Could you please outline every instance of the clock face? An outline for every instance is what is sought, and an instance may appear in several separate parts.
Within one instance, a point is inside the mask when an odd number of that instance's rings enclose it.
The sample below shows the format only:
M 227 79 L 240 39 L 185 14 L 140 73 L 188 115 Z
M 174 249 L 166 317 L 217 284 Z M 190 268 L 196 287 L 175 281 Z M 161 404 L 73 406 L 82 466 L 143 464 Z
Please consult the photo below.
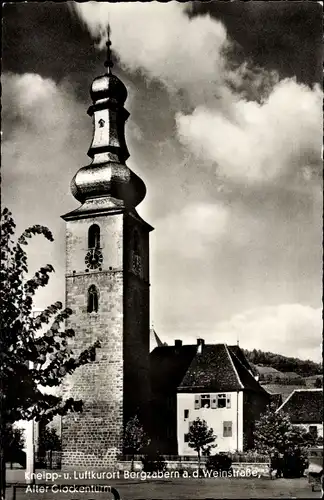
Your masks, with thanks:
M 87 252 L 85 259 L 85 262 L 88 268 L 91 269 L 97 269 L 101 265 L 103 261 L 103 257 L 101 251 L 98 249 L 92 249 Z

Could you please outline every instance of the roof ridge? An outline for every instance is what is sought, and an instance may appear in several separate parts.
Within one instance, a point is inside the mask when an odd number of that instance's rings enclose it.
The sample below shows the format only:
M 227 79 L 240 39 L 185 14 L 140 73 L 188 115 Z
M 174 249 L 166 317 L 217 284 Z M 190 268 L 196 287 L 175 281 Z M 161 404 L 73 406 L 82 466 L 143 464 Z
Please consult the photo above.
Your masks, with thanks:
M 263 391 L 267 393 L 267 392 L 255 378 L 252 372 L 253 371 L 248 370 L 247 368 L 242 362 L 236 355 L 234 352 L 230 354 L 233 355 L 242 367 L 253 380 L 254 382 L 258 384 L 261 390 L 261 392 Z
M 295 389 L 294 391 L 297 392 L 314 391 L 314 392 L 318 391 L 322 391 L 324 389 L 320 388 L 303 388 L 299 389 Z
M 241 386 L 241 388 L 244 388 L 244 386 L 239 376 L 233 361 L 231 357 L 231 356 L 230 352 L 226 343 L 224 343 L 225 350 L 229 358 L 235 373 L 238 381 Z M 235 357 L 237 358 L 236 355 Z
M 282 408 L 288 401 L 293 395 L 296 391 L 296 389 L 294 389 L 288 397 L 281 405 L 281 406 L 277 408 L 276 412 L 277 412 L 282 409 Z

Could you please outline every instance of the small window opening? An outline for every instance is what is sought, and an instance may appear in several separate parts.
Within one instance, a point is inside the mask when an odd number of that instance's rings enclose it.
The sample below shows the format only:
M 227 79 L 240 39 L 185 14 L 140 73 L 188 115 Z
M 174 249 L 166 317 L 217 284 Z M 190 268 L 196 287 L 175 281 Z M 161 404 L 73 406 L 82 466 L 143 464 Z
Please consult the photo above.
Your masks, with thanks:
M 96 287 L 93 285 L 89 287 L 88 294 L 88 299 L 87 312 L 90 313 L 94 312 L 98 312 L 98 293 Z
M 89 227 L 88 236 L 88 248 L 100 248 L 100 227 L 96 224 L 94 224 Z

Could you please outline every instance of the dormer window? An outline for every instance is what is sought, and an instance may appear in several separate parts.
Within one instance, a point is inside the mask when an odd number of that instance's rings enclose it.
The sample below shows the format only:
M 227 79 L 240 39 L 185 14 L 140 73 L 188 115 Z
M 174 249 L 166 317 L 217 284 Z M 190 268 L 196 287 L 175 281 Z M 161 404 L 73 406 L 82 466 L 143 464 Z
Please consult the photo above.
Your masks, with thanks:
M 100 248 L 100 227 L 96 224 L 94 224 L 90 226 L 88 232 L 88 248 L 91 249 L 96 248 Z
M 88 297 L 87 312 L 90 313 L 94 312 L 98 312 L 98 293 L 97 289 L 95 285 L 91 285 L 89 289 L 88 290 Z

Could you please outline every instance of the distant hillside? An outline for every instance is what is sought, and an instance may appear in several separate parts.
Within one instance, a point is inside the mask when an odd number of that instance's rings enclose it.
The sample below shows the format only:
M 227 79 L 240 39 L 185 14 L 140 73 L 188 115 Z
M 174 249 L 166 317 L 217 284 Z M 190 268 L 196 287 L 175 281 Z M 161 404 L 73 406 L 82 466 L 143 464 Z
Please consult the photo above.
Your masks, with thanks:
M 268 393 L 273 394 L 280 394 L 282 398 L 282 402 L 284 402 L 293 391 L 297 389 L 301 389 L 305 388 L 298 385 L 292 385 L 272 384 L 262 384 L 262 386 Z
M 301 360 L 297 358 L 290 357 L 254 349 L 250 351 L 243 349 L 245 355 L 250 362 L 257 367 L 258 371 L 262 369 L 262 367 L 272 368 L 284 374 L 288 372 L 292 372 L 302 377 L 308 377 L 321 374 L 323 370 L 322 365 L 309 360 Z

